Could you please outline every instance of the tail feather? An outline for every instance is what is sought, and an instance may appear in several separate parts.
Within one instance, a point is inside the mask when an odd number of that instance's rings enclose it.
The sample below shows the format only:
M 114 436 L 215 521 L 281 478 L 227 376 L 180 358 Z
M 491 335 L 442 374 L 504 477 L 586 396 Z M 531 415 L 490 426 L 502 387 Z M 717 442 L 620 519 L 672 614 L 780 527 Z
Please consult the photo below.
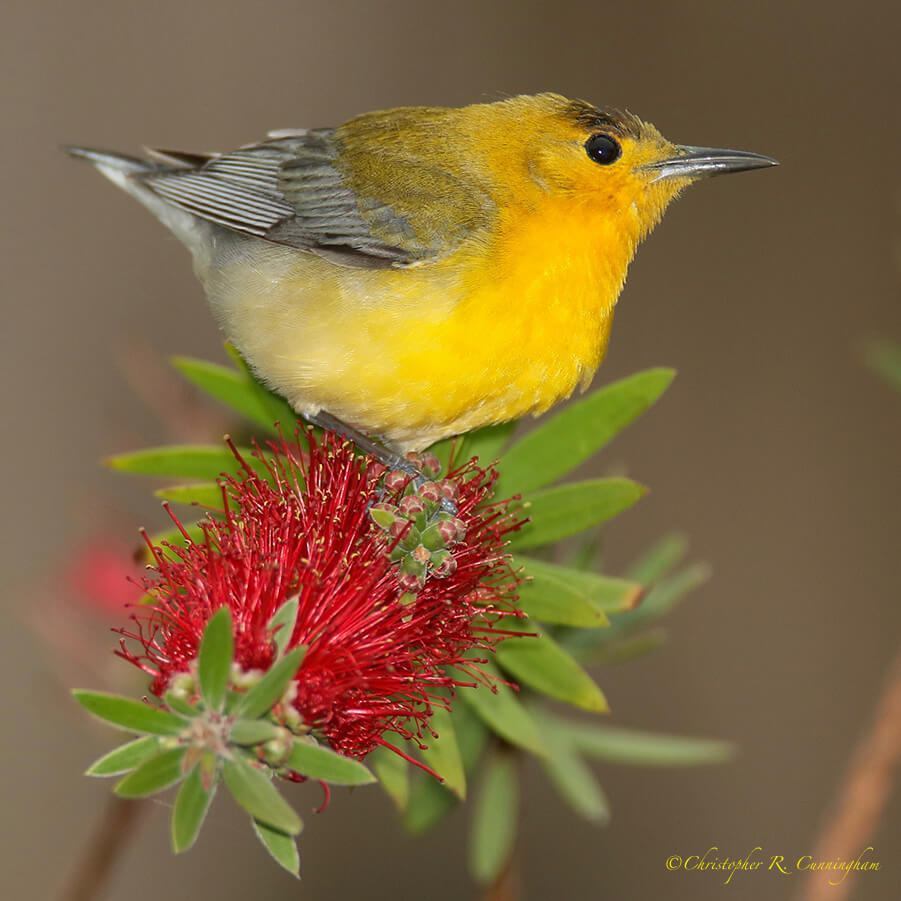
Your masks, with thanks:
M 73 157 L 87 160 L 103 170 L 107 169 L 120 172 L 124 174 L 145 173 L 160 167 L 148 160 L 116 152 L 76 146 L 64 146 L 60 148 Z

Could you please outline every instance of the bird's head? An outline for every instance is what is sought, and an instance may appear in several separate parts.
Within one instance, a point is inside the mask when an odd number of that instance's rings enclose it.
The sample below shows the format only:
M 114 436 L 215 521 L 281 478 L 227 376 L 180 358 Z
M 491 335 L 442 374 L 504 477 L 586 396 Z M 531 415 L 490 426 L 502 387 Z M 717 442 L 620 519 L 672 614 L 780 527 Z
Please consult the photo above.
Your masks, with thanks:
M 505 135 L 507 148 L 494 147 L 490 158 L 502 161 L 496 172 L 502 179 L 519 170 L 533 183 L 523 194 L 539 191 L 599 209 L 614 219 L 627 215 L 637 221 L 639 239 L 656 225 L 669 203 L 688 185 L 705 177 L 777 165 L 777 161 L 757 153 L 674 144 L 663 137 L 654 126 L 627 112 L 600 108 L 551 93 L 511 98 L 500 103 L 468 108 L 484 116 L 507 119 L 506 127 L 489 130 L 494 136 Z

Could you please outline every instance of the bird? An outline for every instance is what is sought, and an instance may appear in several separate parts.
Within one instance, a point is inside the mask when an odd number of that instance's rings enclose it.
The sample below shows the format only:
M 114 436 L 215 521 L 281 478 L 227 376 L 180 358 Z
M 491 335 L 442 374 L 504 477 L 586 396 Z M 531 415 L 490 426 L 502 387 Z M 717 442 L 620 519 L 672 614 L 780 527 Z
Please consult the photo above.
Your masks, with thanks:
M 457 108 L 404 107 L 364 113 L 336 128 L 285 129 L 231 152 L 200 154 L 148 149 L 143 157 L 81 147 L 66 147 L 147 207 L 188 249 L 216 320 L 258 378 L 312 423 L 341 431 L 369 450 L 374 446 L 398 458 L 473 429 L 540 414 L 590 383 L 605 354 L 615 306 L 638 245 L 660 220 L 667 206 L 691 183 L 710 176 L 778 165 L 775 159 L 757 153 L 674 144 L 635 114 L 543 92 Z

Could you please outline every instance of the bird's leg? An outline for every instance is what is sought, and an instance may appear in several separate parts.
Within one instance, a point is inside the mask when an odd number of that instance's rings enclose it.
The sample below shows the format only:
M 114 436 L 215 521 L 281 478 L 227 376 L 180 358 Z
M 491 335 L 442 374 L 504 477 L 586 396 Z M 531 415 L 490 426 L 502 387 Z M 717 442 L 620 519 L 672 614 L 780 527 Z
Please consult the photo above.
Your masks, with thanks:
M 429 480 L 417 467 L 403 456 L 374 440 L 325 411 L 321 410 L 315 414 L 305 414 L 305 418 L 310 422 L 326 430 L 338 433 L 349 440 L 362 451 L 372 455 L 391 470 L 399 470 L 413 479 L 415 485 L 419 487 Z M 442 498 L 441 507 L 446 512 L 456 516 L 457 506 L 447 498 Z

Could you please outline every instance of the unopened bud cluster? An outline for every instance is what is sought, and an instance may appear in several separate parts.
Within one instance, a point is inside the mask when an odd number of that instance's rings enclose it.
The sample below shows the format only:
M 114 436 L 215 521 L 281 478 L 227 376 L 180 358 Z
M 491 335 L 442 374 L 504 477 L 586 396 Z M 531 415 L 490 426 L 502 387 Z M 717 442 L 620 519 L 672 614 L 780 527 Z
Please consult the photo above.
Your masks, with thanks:
M 442 501 L 456 505 L 459 498 L 459 487 L 456 481 L 449 479 L 438 480 L 440 462 L 432 454 L 408 454 L 407 458 L 422 473 L 426 480 L 416 480 L 400 470 L 391 471 L 384 475 L 384 491 L 398 499 L 395 503 L 384 501 L 370 507 L 371 518 L 390 540 L 390 558 L 397 563 L 399 570 L 399 586 L 403 592 L 416 595 L 430 577 L 443 578 L 450 576 L 456 571 L 457 563 L 451 548 L 465 538 L 466 526 L 460 519 L 442 509 Z

